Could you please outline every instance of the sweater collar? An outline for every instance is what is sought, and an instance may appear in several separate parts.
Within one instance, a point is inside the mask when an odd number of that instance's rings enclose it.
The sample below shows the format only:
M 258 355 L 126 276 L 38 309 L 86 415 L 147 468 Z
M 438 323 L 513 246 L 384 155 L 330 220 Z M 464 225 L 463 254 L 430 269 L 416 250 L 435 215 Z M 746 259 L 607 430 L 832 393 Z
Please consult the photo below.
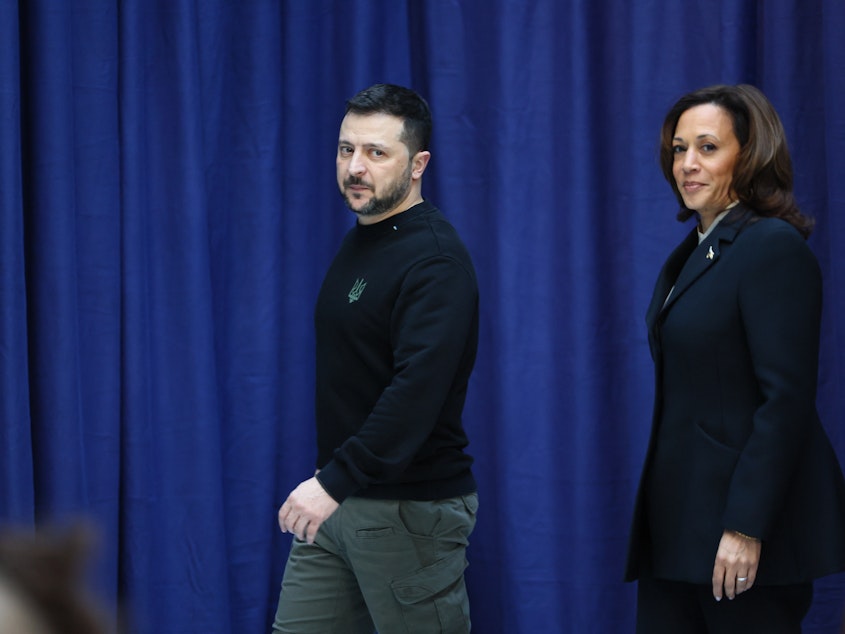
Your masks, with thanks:
M 353 230 L 360 237 L 364 239 L 375 239 L 392 232 L 398 231 L 404 226 L 418 218 L 424 214 L 436 209 L 429 201 L 423 199 L 423 201 L 398 214 L 387 218 L 379 222 L 369 225 L 363 225 L 357 222 Z

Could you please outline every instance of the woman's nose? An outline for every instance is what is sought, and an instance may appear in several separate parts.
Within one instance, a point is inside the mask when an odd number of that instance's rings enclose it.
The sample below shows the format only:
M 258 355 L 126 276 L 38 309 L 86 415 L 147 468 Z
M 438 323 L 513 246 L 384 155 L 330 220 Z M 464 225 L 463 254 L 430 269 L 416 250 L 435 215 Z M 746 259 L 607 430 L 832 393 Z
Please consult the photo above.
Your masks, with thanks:
M 688 149 L 684 155 L 684 159 L 682 167 L 685 173 L 689 173 L 698 170 L 698 163 L 696 153 Z

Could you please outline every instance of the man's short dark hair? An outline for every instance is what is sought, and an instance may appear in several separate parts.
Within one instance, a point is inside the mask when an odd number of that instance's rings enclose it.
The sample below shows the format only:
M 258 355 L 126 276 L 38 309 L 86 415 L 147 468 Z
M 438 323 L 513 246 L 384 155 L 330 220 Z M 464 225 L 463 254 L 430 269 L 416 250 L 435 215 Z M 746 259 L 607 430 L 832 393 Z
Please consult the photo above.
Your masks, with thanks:
M 425 100 L 413 90 L 393 84 L 376 84 L 361 91 L 346 102 L 346 114 L 364 115 L 382 113 L 398 117 L 403 120 L 403 131 L 400 139 L 408 148 L 410 156 L 414 156 L 417 152 L 428 150 L 432 131 L 432 119 L 429 107 Z

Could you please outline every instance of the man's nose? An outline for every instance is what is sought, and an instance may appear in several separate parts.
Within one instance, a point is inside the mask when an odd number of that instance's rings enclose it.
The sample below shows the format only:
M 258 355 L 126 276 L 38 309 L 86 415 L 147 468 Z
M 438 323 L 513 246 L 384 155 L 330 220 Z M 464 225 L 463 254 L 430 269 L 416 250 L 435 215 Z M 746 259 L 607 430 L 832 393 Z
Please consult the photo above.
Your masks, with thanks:
M 349 173 L 354 175 L 359 176 L 365 172 L 366 168 L 364 163 L 363 158 L 360 152 L 355 151 L 349 161 L 348 168 Z

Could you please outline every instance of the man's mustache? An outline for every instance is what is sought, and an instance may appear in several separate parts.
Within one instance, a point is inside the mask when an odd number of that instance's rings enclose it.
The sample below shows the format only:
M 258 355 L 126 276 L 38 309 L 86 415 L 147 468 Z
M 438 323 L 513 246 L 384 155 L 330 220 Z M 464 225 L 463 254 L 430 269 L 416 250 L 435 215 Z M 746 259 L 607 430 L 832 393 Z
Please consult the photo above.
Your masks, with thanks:
M 347 177 L 343 182 L 345 188 L 352 186 L 363 186 L 373 190 L 373 186 L 369 183 L 365 182 L 362 178 L 358 177 Z

